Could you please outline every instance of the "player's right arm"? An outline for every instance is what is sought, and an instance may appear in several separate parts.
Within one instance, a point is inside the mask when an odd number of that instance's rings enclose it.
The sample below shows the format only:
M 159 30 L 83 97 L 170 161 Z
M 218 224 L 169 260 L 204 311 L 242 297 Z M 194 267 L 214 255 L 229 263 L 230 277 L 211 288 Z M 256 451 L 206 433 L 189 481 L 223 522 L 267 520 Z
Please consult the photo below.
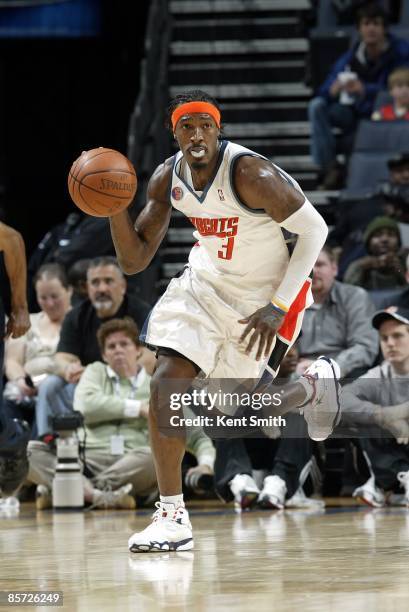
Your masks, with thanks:
M 125 274 L 134 274 L 142 271 L 148 266 L 158 249 L 164 237 L 168 227 L 171 215 L 171 206 L 168 193 L 172 170 L 172 160 L 168 159 L 157 168 L 149 181 L 147 193 L 147 204 L 138 216 L 134 226 L 127 210 L 120 213 L 110 218 L 111 233 L 119 264 Z

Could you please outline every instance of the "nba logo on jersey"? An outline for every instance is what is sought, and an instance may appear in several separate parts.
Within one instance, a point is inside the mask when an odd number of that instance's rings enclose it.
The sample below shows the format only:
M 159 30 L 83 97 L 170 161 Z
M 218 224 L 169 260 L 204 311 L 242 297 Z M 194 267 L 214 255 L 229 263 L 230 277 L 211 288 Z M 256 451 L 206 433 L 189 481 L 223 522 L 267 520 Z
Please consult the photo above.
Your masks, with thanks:
M 183 195 L 183 190 L 179 187 L 177 186 L 172 189 L 172 197 L 177 201 L 181 200 L 184 194 Z
M 222 189 L 218 189 L 218 193 L 220 201 L 225 201 L 225 199 Z

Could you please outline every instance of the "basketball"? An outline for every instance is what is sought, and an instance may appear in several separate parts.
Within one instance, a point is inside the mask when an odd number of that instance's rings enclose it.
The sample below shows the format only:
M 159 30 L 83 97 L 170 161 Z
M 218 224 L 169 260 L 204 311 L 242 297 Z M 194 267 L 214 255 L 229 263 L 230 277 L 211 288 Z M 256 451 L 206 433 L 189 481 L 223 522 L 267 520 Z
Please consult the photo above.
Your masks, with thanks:
M 137 185 L 137 178 L 131 162 L 122 154 L 116 150 L 100 147 L 82 153 L 80 157 L 73 163 L 68 176 L 68 188 L 71 197 L 76 206 L 89 215 L 97 217 L 110 217 L 117 214 L 129 206 L 135 196 Z

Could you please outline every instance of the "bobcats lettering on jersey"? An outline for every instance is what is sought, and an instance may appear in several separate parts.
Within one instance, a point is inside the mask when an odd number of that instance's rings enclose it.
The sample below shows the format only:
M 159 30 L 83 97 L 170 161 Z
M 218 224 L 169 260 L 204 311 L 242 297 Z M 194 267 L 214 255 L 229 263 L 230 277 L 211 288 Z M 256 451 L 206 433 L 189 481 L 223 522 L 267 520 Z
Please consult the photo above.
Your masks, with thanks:
M 231 260 L 233 255 L 234 243 L 234 238 L 237 234 L 238 229 L 239 217 L 223 218 L 206 218 L 190 217 L 189 219 L 196 228 L 202 237 L 211 236 L 215 236 L 219 238 L 227 238 L 227 242 L 221 244 L 221 249 L 217 250 L 217 254 L 220 259 Z
M 199 232 L 201 236 L 216 236 L 220 238 L 233 237 L 237 235 L 239 217 L 223 218 L 211 218 L 189 217 L 189 219 Z

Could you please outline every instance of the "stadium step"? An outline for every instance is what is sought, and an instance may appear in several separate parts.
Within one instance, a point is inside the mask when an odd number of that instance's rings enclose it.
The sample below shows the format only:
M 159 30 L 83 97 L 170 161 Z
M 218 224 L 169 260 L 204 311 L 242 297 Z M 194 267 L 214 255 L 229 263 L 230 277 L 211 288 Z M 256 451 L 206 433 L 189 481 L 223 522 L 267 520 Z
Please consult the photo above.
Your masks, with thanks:
M 297 136 L 310 135 L 310 124 L 306 121 L 291 121 L 289 122 L 274 122 L 252 123 L 231 123 L 226 126 L 225 131 L 227 138 L 237 139 L 241 137 L 274 136 L 292 135 Z
M 258 152 L 260 154 L 270 158 L 275 162 L 275 156 L 294 155 L 307 155 L 309 152 L 309 138 L 304 138 L 240 138 L 237 142 L 243 146 Z
M 295 170 L 297 171 L 291 172 L 292 177 L 301 185 L 304 191 L 310 191 L 315 189 L 317 181 L 317 171 L 301 171 Z
M 174 40 L 183 41 L 208 41 L 211 33 L 211 39 L 221 40 L 236 39 L 245 40 L 252 39 L 278 37 L 276 38 L 290 37 L 299 35 L 302 31 L 299 21 L 296 17 L 256 17 L 252 18 L 237 16 L 210 18 L 196 17 L 193 20 L 189 14 L 187 19 L 178 18 L 174 24 L 173 31 Z
M 307 120 L 307 108 L 308 104 L 306 100 L 287 102 L 289 101 L 263 101 L 249 102 L 245 100 L 233 101 L 230 100 L 223 103 L 223 121 L 226 125 L 230 122 L 239 122 L 244 118 L 248 121 L 252 122 L 259 121 L 263 122 L 270 121 L 303 121 Z
M 309 11 L 311 7 L 309 0 L 251 0 L 251 3 L 247 0 L 171 0 L 170 5 L 170 11 L 172 15 L 190 14 L 211 14 L 223 14 L 230 15 L 233 13 L 243 13 L 247 16 L 258 13 L 273 14 L 283 13 L 287 14 L 298 11 Z
M 291 175 L 295 172 L 300 171 L 305 171 L 318 172 L 318 168 L 314 163 L 310 155 L 276 155 L 269 158 L 272 162 L 289 172 Z
M 169 76 L 171 85 L 175 86 L 181 84 L 196 81 L 199 72 L 203 88 L 205 84 L 220 83 L 235 83 L 239 84 L 247 82 L 263 81 L 268 73 L 269 81 L 283 81 L 287 79 L 295 81 L 303 81 L 305 70 L 305 62 L 302 60 L 291 60 L 249 61 L 237 60 L 222 62 L 217 61 L 209 62 L 192 62 L 174 63 L 170 68 Z
M 210 57 L 231 55 L 236 56 L 240 55 L 275 54 L 283 54 L 287 56 L 294 53 L 303 54 L 308 51 L 308 41 L 303 38 L 286 38 L 282 39 L 262 39 L 240 40 L 217 40 L 195 41 L 175 41 L 171 43 L 170 48 L 172 56 L 208 56 Z
M 240 100 L 247 99 L 249 100 L 283 98 L 289 100 L 302 98 L 309 99 L 312 93 L 311 89 L 302 83 L 264 83 L 260 84 L 254 83 L 248 84 L 232 84 L 206 85 L 206 92 L 222 101 L 230 99 L 236 99 Z M 170 94 L 173 96 L 181 91 L 204 88 L 201 84 L 196 82 L 195 84 L 186 84 L 178 86 L 170 86 Z

